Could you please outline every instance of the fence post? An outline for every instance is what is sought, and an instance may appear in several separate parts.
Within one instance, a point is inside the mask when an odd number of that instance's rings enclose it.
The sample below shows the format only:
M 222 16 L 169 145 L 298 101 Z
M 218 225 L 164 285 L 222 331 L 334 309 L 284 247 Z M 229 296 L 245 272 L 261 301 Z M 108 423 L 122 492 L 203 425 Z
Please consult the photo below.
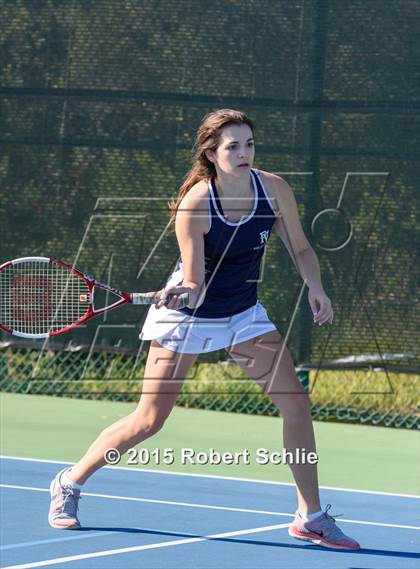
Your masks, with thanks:
M 310 229 L 312 220 L 318 211 L 321 201 L 319 188 L 320 184 L 319 178 L 323 114 L 323 110 L 312 110 L 310 117 L 309 148 L 309 171 L 313 173 L 306 178 L 305 191 L 306 198 L 303 225 L 307 237 L 311 241 Z M 327 27 L 328 0 L 318 0 L 314 34 L 315 39 L 312 95 L 311 99 L 314 106 L 319 106 L 323 100 L 323 92 L 325 68 L 326 35 Z M 311 339 L 313 327 L 313 321 L 312 313 L 309 313 L 306 301 L 300 311 L 298 362 L 311 361 Z

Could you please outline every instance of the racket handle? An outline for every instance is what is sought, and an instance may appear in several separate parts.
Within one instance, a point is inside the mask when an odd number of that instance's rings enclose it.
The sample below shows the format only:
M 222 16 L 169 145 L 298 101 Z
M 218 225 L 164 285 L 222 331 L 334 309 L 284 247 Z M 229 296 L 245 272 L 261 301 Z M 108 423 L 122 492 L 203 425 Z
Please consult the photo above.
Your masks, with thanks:
M 151 296 L 144 293 L 130 293 L 131 302 L 134 304 L 146 305 L 155 304 L 161 299 L 158 295 L 153 295 Z M 189 302 L 189 294 L 184 302 L 182 306 L 187 306 Z M 170 294 L 169 293 L 168 298 L 174 295 Z
M 159 298 L 156 294 L 151 296 L 147 294 L 143 293 L 131 293 L 130 295 L 132 304 L 136 304 L 145 305 L 154 304 L 158 302 Z

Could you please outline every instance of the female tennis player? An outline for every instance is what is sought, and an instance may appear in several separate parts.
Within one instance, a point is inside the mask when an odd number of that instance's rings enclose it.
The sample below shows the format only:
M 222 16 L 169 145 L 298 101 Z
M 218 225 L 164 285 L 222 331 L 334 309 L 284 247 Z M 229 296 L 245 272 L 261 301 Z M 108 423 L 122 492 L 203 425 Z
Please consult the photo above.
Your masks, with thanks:
M 244 113 L 223 108 L 205 116 L 197 132 L 194 160 L 176 199 L 169 206 L 180 250 L 181 259 L 163 289 L 157 293 L 158 302 L 150 307 L 140 338 L 151 341 L 146 365 L 143 392 L 136 410 L 104 430 L 77 464 L 58 473 L 51 483 L 50 525 L 55 528 L 80 529 L 77 513 L 81 487 L 92 474 L 105 464 L 107 449 L 116 449 L 122 454 L 159 431 L 172 410 L 184 379 L 199 354 L 225 348 L 238 365 L 266 391 L 283 416 L 284 449 L 294 454 L 301 448 L 307 453 L 316 451 L 309 398 L 297 377 L 288 348 L 257 297 L 257 284 L 262 255 L 273 227 L 285 245 L 308 288 L 308 299 L 316 323 L 322 325 L 333 322 L 333 309 L 322 285 L 318 260 L 301 227 L 294 195 L 286 181 L 276 175 L 252 168 L 255 154 L 252 122 Z M 340 530 L 329 512 L 330 504 L 322 511 L 320 503 L 316 463 L 289 464 L 296 483 L 298 508 L 289 530 L 290 536 L 333 548 L 357 550 L 360 545 Z

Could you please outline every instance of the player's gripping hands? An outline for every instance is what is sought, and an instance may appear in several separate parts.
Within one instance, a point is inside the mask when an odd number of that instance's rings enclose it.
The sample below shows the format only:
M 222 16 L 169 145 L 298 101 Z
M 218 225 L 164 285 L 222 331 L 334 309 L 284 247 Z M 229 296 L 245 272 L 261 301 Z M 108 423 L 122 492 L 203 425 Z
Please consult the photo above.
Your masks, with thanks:
M 192 284 L 186 287 L 184 283 L 181 285 L 177 285 L 168 287 L 156 292 L 156 295 L 159 299 L 156 305 L 158 309 L 165 305 L 169 309 L 177 310 L 186 307 L 194 309 L 201 305 L 204 299 L 205 293 L 199 285 Z

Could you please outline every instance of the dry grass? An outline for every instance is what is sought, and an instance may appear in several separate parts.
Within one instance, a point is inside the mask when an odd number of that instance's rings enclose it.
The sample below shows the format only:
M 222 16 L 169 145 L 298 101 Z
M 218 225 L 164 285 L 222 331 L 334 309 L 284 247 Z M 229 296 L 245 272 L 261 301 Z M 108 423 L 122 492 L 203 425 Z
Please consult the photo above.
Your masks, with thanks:
M 100 353 L 94 354 L 89 358 L 87 354 L 66 352 L 58 353 L 7 348 L 0 351 L 0 374 L 2 390 L 16 392 L 126 401 L 137 400 L 141 391 L 145 359 L 136 360 L 134 356 Z M 419 379 L 415 374 L 387 373 L 382 371 L 342 370 L 338 371 L 324 370 L 309 372 L 309 389 L 314 418 L 321 420 L 337 420 L 413 428 L 418 425 Z M 256 414 L 275 415 L 279 412 L 267 395 L 235 365 L 198 363 L 193 367 L 185 381 L 177 403 L 183 406 Z

